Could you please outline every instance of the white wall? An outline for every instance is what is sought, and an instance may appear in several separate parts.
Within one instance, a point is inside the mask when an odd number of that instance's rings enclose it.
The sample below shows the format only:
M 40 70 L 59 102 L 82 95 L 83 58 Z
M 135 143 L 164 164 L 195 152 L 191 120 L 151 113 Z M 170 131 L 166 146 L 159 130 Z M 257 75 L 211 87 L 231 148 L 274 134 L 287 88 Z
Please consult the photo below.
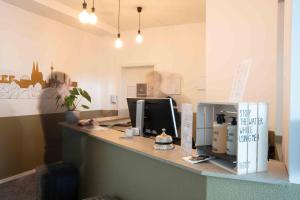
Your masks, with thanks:
M 206 61 L 207 77 L 207 99 L 220 100 L 228 100 L 230 94 L 234 76 L 238 66 L 243 60 L 252 59 L 252 63 L 243 101 L 267 101 L 269 104 L 269 128 L 275 131 L 276 99 L 276 93 L 277 35 L 277 5 L 278 1 L 274 0 L 225 0 L 221 1 L 217 0 L 210 0 L 206 2 L 206 45 L 207 53 Z
M 93 102 L 91 106 L 92 109 L 109 109 L 113 108 L 109 101 L 109 95 L 114 86 L 111 82 L 113 61 L 113 38 L 101 37 L 87 33 L 52 20 L 34 14 L 0 1 L 0 75 L 3 72 L 11 72 L 20 75 L 30 75 L 33 61 L 38 61 L 40 68 L 44 75 L 44 80 L 49 75 L 51 63 L 54 64 L 55 71 L 61 71 L 67 73 L 73 80 L 78 81 L 80 87 L 84 88 L 91 94 Z M 38 99 L 23 100 L 5 99 L 0 99 L 0 117 L 21 115 L 38 114 Z
M 289 133 L 288 137 L 289 141 L 288 152 L 289 158 L 288 165 L 290 181 L 294 183 L 300 184 L 300 155 L 299 157 L 300 151 L 300 145 L 299 147 L 300 135 L 299 133 L 300 129 L 300 94 L 299 89 L 300 81 L 299 77 L 300 73 L 300 60 L 299 56 L 300 52 L 300 12 L 299 14 L 300 6 L 300 1 L 291 1 L 291 54 L 290 59 L 291 57 L 290 64 L 290 112 Z
M 164 81 L 170 75 L 180 76 L 182 79 L 182 95 L 176 95 L 174 97 L 178 103 L 185 102 L 193 103 L 195 105 L 206 96 L 204 91 L 197 90 L 197 88 L 201 83 L 201 77 L 205 76 L 205 23 L 197 23 L 193 24 L 143 29 L 142 30 L 142 34 L 144 38 L 144 42 L 141 44 L 136 44 L 135 39 L 137 31 L 130 31 L 122 32 L 121 36 L 125 46 L 117 52 L 117 59 L 115 65 L 116 71 L 120 72 L 120 68 L 123 66 L 133 66 L 154 65 L 154 69 L 163 75 Z M 162 90 L 166 91 L 166 82 L 163 81 Z M 119 78 L 116 79 L 119 85 Z
M 140 45 L 135 44 L 136 31 L 130 31 L 122 32 L 122 38 L 124 42 L 124 47 L 117 51 L 113 46 L 114 38 L 96 36 L 42 17 L 4 3 L 0 1 L 0 72 L 5 69 L 16 71 L 20 74 L 30 74 L 33 60 L 37 60 L 44 75 L 49 75 L 49 69 L 52 62 L 57 70 L 63 71 L 70 75 L 72 79 L 78 81 L 79 85 L 91 93 L 93 100 L 92 109 L 110 109 L 117 108 L 109 103 L 109 94 L 120 94 L 120 88 L 121 66 L 128 66 L 152 65 L 166 77 L 171 74 L 182 77 L 182 96 L 174 96 L 178 102 L 190 102 L 195 105 L 200 101 L 207 98 L 213 100 L 228 100 L 232 84 L 232 79 L 238 64 L 249 57 L 253 62 L 244 98 L 247 101 L 268 101 L 270 105 L 270 128 L 275 130 L 276 82 L 276 45 L 277 1 L 270 0 L 264 1 L 255 0 L 250 2 L 245 0 L 221 1 L 212 0 L 207 2 L 207 14 L 206 25 L 202 23 L 143 29 L 144 43 Z M 37 108 L 38 100 L 21 100 L 4 100 L 0 100 L 1 116 L 7 116 L 33 114 L 39 113 Z M 207 91 L 196 90 L 203 86 L 202 82 L 206 75 Z
M 109 101 L 109 95 L 114 94 L 120 95 L 120 88 L 121 67 L 126 66 L 154 65 L 155 69 L 161 72 L 165 78 L 171 74 L 182 77 L 182 95 L 173 97 L 179 102 L 190 102 L 194 104 L 205 97 L 205 92 L 196 89 L 202 84 L 200 78 L 205 76 L 205 25 L 202 23 L 144 29 L 142 31 L 145 41 L 140 46 L 135 43 L 136 31 L 130 31 L 122 32 L 122 38 L 124 42 L 124 48 L 118 50 L 113 47 L 114 38 L 96 36 L 37 15 L 0 1 L 0 74 L 8 72 L 18 75 L 30 75 L 33 61 L 38 61 L 40 70 L 44 75 L 44 80 L 49 76 L 51 63 L 54 64 L 55 71 L 61 71 L 67 73 L 73 80 L 78 81 L 79 86 L 90 92 L 93 102 L 90 109 L 117 109 Z M 39 99 L 0 99 L 0 117 L 37 114 L 41 112 L 38 107 Z M 51 101 L 48 105 L 53 105 L 49 110 L 54 111 L 54 105 Z

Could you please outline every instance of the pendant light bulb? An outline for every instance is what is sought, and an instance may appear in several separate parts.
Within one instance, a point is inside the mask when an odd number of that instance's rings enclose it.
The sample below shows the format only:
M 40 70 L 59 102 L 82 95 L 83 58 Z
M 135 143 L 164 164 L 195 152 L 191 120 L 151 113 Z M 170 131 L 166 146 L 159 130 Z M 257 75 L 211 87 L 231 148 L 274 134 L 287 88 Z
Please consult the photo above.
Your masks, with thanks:
M 142 7 L 137 7 L 137 9 L 139 17 L 139 21 L 137 22 L 139 22 L 138 27 L 139 25 L 138 29 L 139 27 L 138 31 L 138 35 L 136 37 L 136 42 L 138 43 L 142 43 L 143 42 L 143 38 L 141 34 L 140 27 L 141 29 L 140 20 L 141 22 L 140 17 L 140 16 L 142 9 Z
M 82 11 L 81 12 L 79 16 L 79 19 L 81 23 L 88 23 L 89 21 L 90 16 L 86 9 L 85 9 Z
M 122 48 L 123 44 L 123 43 L 120 37 L 120 34 L 118 34 L 118 36 L 116 40 L 115 41 L 115 47 L 119 49 L 120 48 Z
M 140 32 L 141 31 L 138 31 L 138 35 L 136 37 L 136 42 L 138 43 L 142 43 L 143 42 L 143 38 Z
M 79 19 L 81 23 L 88 23 L 90 19 L 90 16 L 88 12 L 87 11 L 87 3 L 84 1 L 83 5 L 83 9 L 80 13 L 79 15 Z
M 94 0 L 93 1 L 92 13 L 90 15 L 89 19 L 89 23 L 95 25 L 97 23 L 98 19 L 97 14 L 96 16 L 95 11 Z
M 94 25 L 97 24 L 98 18 L 95 14 L 96 13 L 91 13 L 90 16 L 89 23 Z
M 121 40 L 120 33 L 120 0 L 118 2 L 119 6 L 118 4 L 118 30 L 117 39 L 115 41 L 115 47 L 119 49 L 120 48 L 123 46 L 123 41 Z

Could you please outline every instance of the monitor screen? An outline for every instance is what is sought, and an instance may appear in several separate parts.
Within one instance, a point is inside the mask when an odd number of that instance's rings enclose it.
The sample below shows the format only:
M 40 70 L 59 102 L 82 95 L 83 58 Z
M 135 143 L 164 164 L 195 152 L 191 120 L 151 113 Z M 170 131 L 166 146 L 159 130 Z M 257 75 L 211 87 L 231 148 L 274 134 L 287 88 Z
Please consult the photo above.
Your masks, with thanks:
M 179 115 L 176 108 L 174 108 L 173 103 L 171 98 L 127 98 L 127 100 L 132 126 L 136 126 L 136 105 L 138 100 L 145 100 L 144 117 L 144 131 L 143 131 L 145 135 L 156 135 L 162 133 L 162 129 L 166 129 L 166 133 L 174 137 L 179 137 L 178 130 L 180 122 Z

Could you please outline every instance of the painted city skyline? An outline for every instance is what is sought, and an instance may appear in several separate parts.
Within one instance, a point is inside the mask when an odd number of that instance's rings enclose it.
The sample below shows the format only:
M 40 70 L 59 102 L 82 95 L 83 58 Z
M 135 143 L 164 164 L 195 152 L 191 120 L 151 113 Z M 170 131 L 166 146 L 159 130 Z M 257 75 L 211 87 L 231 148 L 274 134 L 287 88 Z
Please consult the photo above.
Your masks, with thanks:
M 0 84 L 2 83 L 9 84 L 13 82 L 14 82 L 22 88 L 27 88 L 31 85 L 34 86 L 38 83 L 41 85 L 42 89 L 48 88 L 51 87 L 56 87 L 58 82 L 58 78 L 56 74 L 54 73 L 53 72 L 54 68 L 55 67 L 51 66 L 51 73 L 50 78 L 47 80 L 49 81 L 43 80 L 43 73 L 39 71 L 39 67 L 38 62 L 33 62 L 32 70 L 31 75 L 30 77 L 26 75 L 20 76 L 22 77 L 18 80 L 14 78 L 17 77 L 14 75 L 0 74 L 1 79 L 0 80 Z M 65 73 L 63 73 L 63 83 L 67 83 L 69 86 L 73 87 L 77 87 L 79 83 L 71 81 L 71 79 L 66 80 L 66 76 L 67 77 Z
M 50 68 L 51 72 L 50 72 L 48 80 L 44 78 L 43 74 L 39 68 L 38 62 L 33 62 L 32 70 L 30 75 L 23 75 L 17 80 L 15 75 L 4 74 L 0 74 L 0 99 L 35 99 L 40 98 L 44 90 L 48 94 L 42 96 L 47 98 L 51 98 L 55 97 L 56 88 L 58 88 L 61 84 L 65 84 L 71 87 L 77 87 L 78 83 L 70 80 L 65 73 L 59 72 L 54 71 L 54 67 L 52 65 Z

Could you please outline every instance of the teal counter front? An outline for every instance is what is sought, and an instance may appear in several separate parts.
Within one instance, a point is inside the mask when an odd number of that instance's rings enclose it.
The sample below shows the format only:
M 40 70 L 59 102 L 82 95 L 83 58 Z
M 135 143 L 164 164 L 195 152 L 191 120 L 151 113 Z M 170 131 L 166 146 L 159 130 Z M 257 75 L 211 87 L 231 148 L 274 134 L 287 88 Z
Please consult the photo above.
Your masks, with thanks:
M 180 146 L 176 146 L 174 150 L 166 151 L 153 150 L 153 140 L 149 138 L 145 138 L 137 136 L 132 139 L 128 139 L 120 138 L 122 132 L 106 128 L 98 127 L 87 128 L 61 123 L 62 129 L 63 146 L 62 151 L 63 157 L 63 161 L 72 163 L 78 168 L 80 176 L 80 197 L 83 198 L 101 195 L 108 195 L 116 197 L 122 200 L 231 200 L 237 199 L 250 200 L 257 200 L 261 199 L 266 200 L 295 200 L 300 199 L 300 186 L 289 183 L 288 176 L 283 163 L 275 161 L 270 161 L 268 167 L 268 172 L 244 175 L 240 176 L 231 173 L 210 163 L 192 164 L 186 162 L 181 158 L 186 155 Z M 111 120 L 112 118 L 100 120 Z

